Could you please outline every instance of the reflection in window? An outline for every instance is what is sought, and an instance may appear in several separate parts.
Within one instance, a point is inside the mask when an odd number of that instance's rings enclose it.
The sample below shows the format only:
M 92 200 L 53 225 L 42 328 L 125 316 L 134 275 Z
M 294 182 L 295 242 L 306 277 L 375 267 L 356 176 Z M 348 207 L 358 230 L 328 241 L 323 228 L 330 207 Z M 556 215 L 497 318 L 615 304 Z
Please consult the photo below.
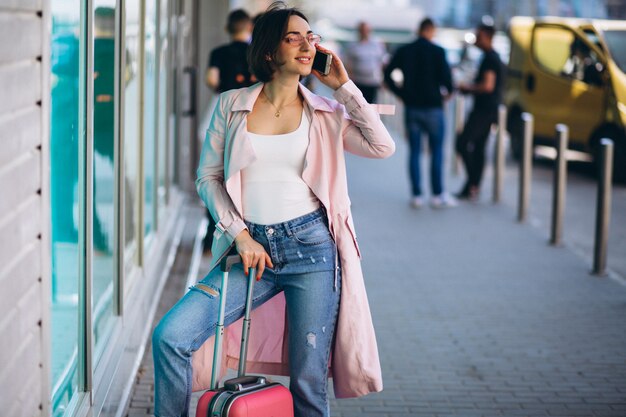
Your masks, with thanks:
M 139 17 L 140 13 L 138 0 L 127 0 L 125 4 L 126 11 L 125 34 L 126 49 L 125 54 L 124 85 L 125 92 L 123 110 L 124 108 L 124 135 L 123 139 L 124 147 L 124 186 L 125 210 L 123 214 L 123 221 L 125 237 L 125 265 L 130 266 L 136 262 L 137 243 L 136 238 L 136 225 L 138 210 L 138 189 L 137 185 L 139 161 L 138 157 L 139 117 L 139 80 L 138 76 L 139 38 Z
M 94 102 L 93 108 L 94 170 L 93 194 L 94 198 L 93 223 L 93 246 L 94 250 L 93 263 L 93 325 L 96 363 L 104 347 L 112 325 L 114 314 L 112 302 L 113 298 L 114 280 L 116 275 L 115 264 L 113 256 L 115 232 L 114 221 L 114 197 L 115 183 L 114 160 L 114 102 L 115 86 L 114 82 L 115 60 L 115 0 L 96 0 L 94 6 L 94 72 L 93 76 Z
M 78 315 L 79 267 L 78 238 L 78 145 L 80 138 L 78 129 L 79 111 L 79 50 L 80 0 L 51 0 L 50 7 L 52 19 L 51 38 L 51 77 L 50 166 L 52 295 L 51 306 L 51 368 L 53 416 L 62 416 L 77 392 L 79 323 Z
M 159 59 L 158 87 L 159 91 L 158 117 L 158 193 L 159 215 L 166 210 L 160 210 L 166 206 L 166 195 L 167 151 L 168 126 L 167 121 L 169 116 L 167 113 L 167 77 L 169 72 L 168 47 L 168 20 L 167 1 L 160 1 L 160 18 L 159 27 L 160 47 L 158 59 Z
M 155 96 L 156 90 L 156 6 L 156 0 L 146 0 L 145 7 L 145 39 L 144 43 L 145 47 L 144 94 L 144 160 L 145 194 L 144 217 L 145 225 L 144 232 L 147 237 L 153 231 L 154 225 L 154 204 L 155 200 L 154 191 L 155 184 L 156 134 L 155 130 L 156 104 Z M 150 241 L 146 238 L 146 242 Z

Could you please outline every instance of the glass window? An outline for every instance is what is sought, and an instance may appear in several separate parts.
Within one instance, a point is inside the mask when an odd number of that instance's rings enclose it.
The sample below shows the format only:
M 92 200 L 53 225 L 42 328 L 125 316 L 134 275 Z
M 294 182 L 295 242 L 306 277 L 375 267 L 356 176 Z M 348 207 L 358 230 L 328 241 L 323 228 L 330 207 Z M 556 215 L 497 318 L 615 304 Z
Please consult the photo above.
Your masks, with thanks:
M 168 13 L 166 0 L 161 0 L 160 4 L 159 23 L 159 42 L 160 46 L 159 55 L 158 90 L 159 88 L 158 113 L 158 190 L 159 213 L 163 212 L 162 208 L 166 206 L 166 200 L 167 196 L 166 187 L 168 142 L 168 110 L 167 106 L 169 63 L 168 56 L 169 52 L 168 35 Z
M 78 193 L 79 95 L 79 56 L 80 0 L 51 0 L 50 7 L 52 19 L 51 38 L 51 64 L 50 175 L 52 292 L 51 309 L 51 368 L 53 417 L 63 415 L 78 390 L 78 367 L 79 313 Z
M 583 30 L 583 32 L 585 35 L 588 41 L 594 45 L 599 49 L 602 50 L 604 49 L 598 35 L 593 29 L 588 28 Z
M 124 85 L 124 101 L 123 105 L 124 117 L 123 135 L 124 157 L 123 163 L 124 177 L 123 185 L 125 204 L 123 216 L 123 223 L 125 239 L 124 246 L 124 264 L 129 267 L 137 263 L 137 224 L 139 201 L 138 203 L 139 149 L 139 102 L 140 96 L 139 75 L 139 51 L 140 15 L 139 0 L 129 0 L 124 2 L 126 18 L 125 25 L 125 40 L 126 48 L 125 52 Z
M 93 85 L 94 93 L 93 116 L 93 135 L 94 147 L 93 164 L 94 168 L 93 183 L 93 194 L 94 198 L 93 211 L 93 276 L 92 280 L 93 296 L 92 312 L 95 349 L 95 362 L 97 362 L 108 338 L 115 314 L 113 302 L 114 290 L 114 281 L 116 277 L 116 265 L 114 261 L 115 217 L 114 197 L 115 191 L 114 147 L 115 95 L 115 0 L 95 0 L 94 4 L 93 51 L 94 62 Z
M 593 85 L 603 85 L 601 74 L 603 69 L 596 54 L 583 39 L 579 38 L 571 30 L 553 27 L 540 27 L 535 30 L 535 37 L 533 43 L 534 56 L 537 61 L 545 70 L 569 79 L 581 81 Z
M 156 98 L 157 85 L 156 72 L 156 9 L 157 5 L 155 0 L 146 0 L 145 7 L 145 37 L 144 98 L 144 174 L 145 180 L 144 223 L 144 233 L 146 237 L 154 230 L 155 211 L 155 199 L 156 151 L 156 111 L 157 107 Z M 148 238 L 145 242 L 149 242 Z
M 622 72 L 626 73 L 626 30 L 613 30 L 609 31 L 605 31 L 604 36 L 607 46 L 613 59 Z
M 592 50 L 589 46 L 580 39 L 575 39 L 570 48 L 570 55 L 562 71 L 562 75 L 593 85 L 602 85 L 603 81 L 601 75 L 604 66 L 599 62 L 596 52 Z
M 570 47 L 575 40 L 575 36 L 573 32 L 566 29 L 555 27 L 537 27 L 534 32 L 533 47 L 533 55 L 538 64 L 546 70 L 554 74 L 561 75 L 567 63 L 570 56 Z

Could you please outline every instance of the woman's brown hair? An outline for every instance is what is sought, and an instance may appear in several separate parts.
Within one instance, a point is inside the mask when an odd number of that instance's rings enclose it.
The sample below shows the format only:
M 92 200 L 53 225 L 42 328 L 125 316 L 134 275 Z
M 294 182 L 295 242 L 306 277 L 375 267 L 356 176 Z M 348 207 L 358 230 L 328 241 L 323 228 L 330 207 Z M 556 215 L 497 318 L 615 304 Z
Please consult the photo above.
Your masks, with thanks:
M 257 79 L 263 82 L 268 82 L 272 80 L 274 72 L 281 63 L 277 62 L 276 58 L 276 54 L 280 45 L 287 31 L 290 16 L 298 16 L 308 22 L 308 20 L 302 12 L 295 8 L 288 8 L 283 1 L 278 1 L 273 3 L 269 7 L 258 19 L 255 24 L 250 45 L 248 46 L 247 55 L 248 64 L 250 68 L 250 72 L 255 75 Z

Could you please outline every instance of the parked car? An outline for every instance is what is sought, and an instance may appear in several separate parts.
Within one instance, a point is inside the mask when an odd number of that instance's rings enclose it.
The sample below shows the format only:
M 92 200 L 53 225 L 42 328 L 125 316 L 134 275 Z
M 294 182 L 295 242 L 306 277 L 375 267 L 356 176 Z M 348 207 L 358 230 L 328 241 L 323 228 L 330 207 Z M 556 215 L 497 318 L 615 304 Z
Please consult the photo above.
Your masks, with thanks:
M 527 112 L 533 114 L 535 122 L 535 143 L 553 144 L 555 140 L 555 124 L 562 123 L 569 127 L 569 148 L 591 153 L 597 161 L 600 139 L 606 137 L 615 141 L 614 173 L 616 179 L 626 182 L 626 21 L 598 20 L 550 17 L 542 18 L 515 17 L 510 21 L 509 32 L 511 47 L 508 74 L 504 100 L 509 110 L 508 124 L 511 135 L 513 155 L 520 156 L 523 130 L 521 114 Z

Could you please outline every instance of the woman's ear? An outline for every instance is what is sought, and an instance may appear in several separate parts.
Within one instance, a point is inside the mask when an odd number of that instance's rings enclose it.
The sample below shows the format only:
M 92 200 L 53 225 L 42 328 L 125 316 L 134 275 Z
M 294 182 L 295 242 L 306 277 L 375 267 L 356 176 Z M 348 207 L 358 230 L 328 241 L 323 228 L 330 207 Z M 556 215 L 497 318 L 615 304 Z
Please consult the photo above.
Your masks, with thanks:
M 272 59 L 270 55 L 271 54 L 266 54 L 265 56 L 265 60 L 268 61 L 272 61 Z

